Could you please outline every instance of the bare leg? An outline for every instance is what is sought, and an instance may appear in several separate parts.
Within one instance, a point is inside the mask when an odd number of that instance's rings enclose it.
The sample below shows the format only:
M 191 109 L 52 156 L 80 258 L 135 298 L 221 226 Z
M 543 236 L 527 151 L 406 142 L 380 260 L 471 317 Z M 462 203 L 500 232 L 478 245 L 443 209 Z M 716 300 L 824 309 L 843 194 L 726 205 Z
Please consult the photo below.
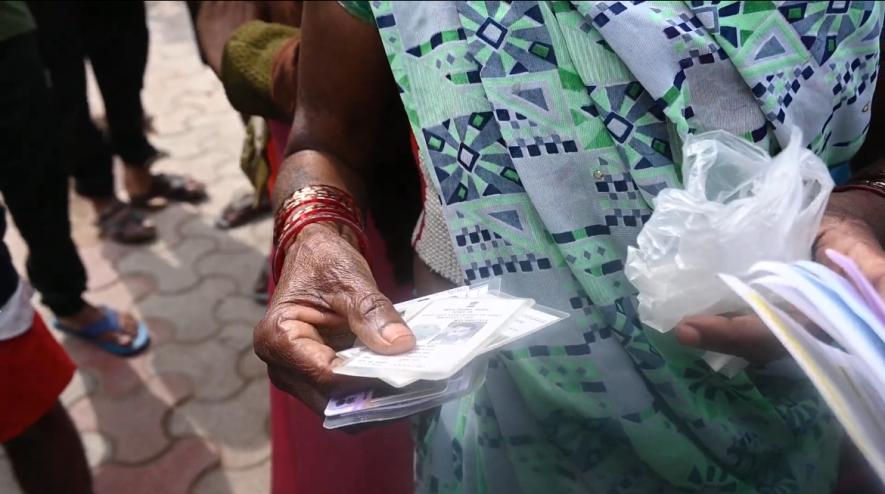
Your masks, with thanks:
M 127 193 L 131 196 L 145 196 L 150 192 L 153 184 L 153 177 L 147 167 L 137 166 L 126 166 L 124 169 L 124 182 Z
M 53 493 L 92 494 L 92 479 L 81 440 L 69 416 L 60 403 L 56 403 L 44 416 L 20 435 L 4 444 L 16 477 L 25 494 L 48 494 Z

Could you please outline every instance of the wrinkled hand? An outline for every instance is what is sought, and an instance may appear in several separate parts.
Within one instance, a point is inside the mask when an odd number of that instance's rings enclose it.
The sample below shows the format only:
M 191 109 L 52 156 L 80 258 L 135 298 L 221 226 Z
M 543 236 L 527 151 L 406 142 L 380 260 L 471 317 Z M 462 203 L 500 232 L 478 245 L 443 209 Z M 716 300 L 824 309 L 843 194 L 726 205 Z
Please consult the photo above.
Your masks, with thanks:
M 832 249 L 848 256 L 855 262 L 884 300 L 885 298 L 885 250 L 867 216 L 857 212 L 856 201 L 875 201 L 881 211 L 885 209 L 885 200 L 871 193 L 859 191 L 851 191 L 832 194 L 814 246 L 814 259 L 840 273 L 840 268 L 833 263 L 825 253 L 827 249 Z M 881 232 L 883 225 L 876 225 Z M 878 218 L 885 218 L 884 214 Z
M 857 194 L 853 192 L 832 193 L 815 242 L 813 256 L 814 260 L 840 272 L 839 268 L 833 264 L 825 254 L 827 249 L 832 249 L 848 256 L 854 260 L 879 293 L 885 300 L 885 253 L 870 224 L 856 212 L 863 210 L 857 201 L 877 201 L 882 199 L 865 193 Z M 755 314 L 735 316 L 710 316 L 704 315 L 687 317 L 676 326 L 677 339 L 684 345 L 740 356 L 752 362 L 763 363 L 773 360 L 785 354 L 785 350 L 777 339 Z
M 334 374 L 332 369 L 341 363 L 335 352 L 351 346 L 356 336 L 371 349 L 382 354 L 402 353 L 415 347 L 415 339 L 390 301 L 378 289 L 366 261 L 354 247 L 355 239 L 347 228 L 327 223 L 319 223 L 305 228 L 289 249 L 281 277 L 267 312 L 254 330 L 254 348 L 257 355 L 267 364 L 269 377 L 276 387 L 297 397 L 316 411 L 322 412 L 330 396 L 357 388 L 360 380 Z

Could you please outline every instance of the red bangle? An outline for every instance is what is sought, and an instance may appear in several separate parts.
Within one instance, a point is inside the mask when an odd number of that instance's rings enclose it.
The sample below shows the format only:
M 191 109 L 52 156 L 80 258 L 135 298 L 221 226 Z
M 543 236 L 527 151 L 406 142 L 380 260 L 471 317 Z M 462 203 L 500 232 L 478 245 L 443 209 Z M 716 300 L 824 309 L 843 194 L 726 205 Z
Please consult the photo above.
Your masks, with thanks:
M 286 225 L 294 214 L 303 207 L 318 203 L 324 204 L 336 208 L 341 208 L 346 215 L 355 219 L 358 223 L 362 224 L 360 210 L 355 201 L 349 194 L 333 186 L 321 185 L 310 185 L 297 190 L 282 204 L 277 212 L 274 228 L 274 244 L 276 245 Z
M 281 207 L 280 212 L 277 216 L 274 227 L 274 244 L 278 244 L 278 235 L 280 235 L 286 224 L 296 212 L 300 214 L 302 211 L 310 208 L 319 209 L 325 206 L 339 211 L 343 206 L 347 211 L 348 215 L 360 219 L 359 211 L 351 209 L 334 198 L 328 197 L 311 197 L 301 201 L 295 202 L 290 199 Z
M 277 245 L 280 243 L 280 237 L 290 225 L 298 221 L 300 218 L 316 214 L 330 213 L 339 214 L 349 218 L 353 218 L 353 216 L 335 205 L 329 204 L 314 204 L 307 206 L 298 208 L 288 212 L 284 220 L 275 226 L 275 233 L 274 244 Z
M 322 222 L 338 223 L 350 227 L 357 238 L 359 249 L 364 256 L 368 257 L 368 240 L 362 228 L 362 218 L 360 211 L 352 197 L 342 190 L 329 186 L 318 185 L 305 187 L 294 192 L 281 206 L 277 214 L 274 227 L 274 243 L 276 250 L 272 264 L 272 274 L 275 282 L 279 279 L 288 249 L 305 227 L 311 224 Z

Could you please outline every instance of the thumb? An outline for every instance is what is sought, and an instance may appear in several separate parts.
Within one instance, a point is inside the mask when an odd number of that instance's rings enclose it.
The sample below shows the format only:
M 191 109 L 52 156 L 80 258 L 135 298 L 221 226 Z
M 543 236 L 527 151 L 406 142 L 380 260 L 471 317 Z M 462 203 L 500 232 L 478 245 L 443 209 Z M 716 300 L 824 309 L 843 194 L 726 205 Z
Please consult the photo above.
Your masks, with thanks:
M 333 297 L 332 309 L 345 316 L 351 331 L 365 344 L 372 350 L 381 354 L 399 354 L 412 349 L 415 345 L 415 339 L 413 334 L 394 307 L 391 301 L 374 287 L 363 286 L 362 289 L 350 290 L 339 297 Z
M 785 350 L 778 339 L 754 313 L 732 317 L 709 315 L 698 315 L 685 318 L 676 326 L 676 333 L 677 339 L 681 344 L 727 354 L 739 356 L 751 361 L 762 363 L 776 359 L 784 354 Z

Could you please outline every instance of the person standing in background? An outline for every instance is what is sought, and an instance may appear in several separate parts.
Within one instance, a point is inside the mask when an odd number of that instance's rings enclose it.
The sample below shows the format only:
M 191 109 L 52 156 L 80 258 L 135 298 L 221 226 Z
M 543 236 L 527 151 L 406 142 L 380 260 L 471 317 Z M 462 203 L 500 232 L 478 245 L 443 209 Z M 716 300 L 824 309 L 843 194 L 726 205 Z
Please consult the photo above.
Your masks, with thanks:
M 17 275 L 5 243 L 0 243 L 0 440 L 22 490 L 28 494 L 57 492 L 92 494 L 92 480 L 81 440 L 59 397 L 73 376 L 75 367 L 65 351 L 51 335 L 30 303 L 32 292 L 29 284 Z M 45 150 L 53 146 L 41 146 L 40 126 L 52 127 L 48 107 L 46 82 L 40 62 L 33 21 L 24 2 L 0 1 L 0 104 L 0 171 L 5 185 L 11 172 L 43 174 L 45 164 L 52 164 L 55 156 Z M 49 201 L 47 208 L 57 208 L 57 214 L 66 219 L 66 189 L 62 187 L 64 201 L 60 204 Z M 6 210 L 0 206 L 0 238 L 6 231 Z M 63 222 L 47 228 L 60 228 L 65 233 Z M 40 202 L 37 192 L 32 190 L 36 204 Z M 9 202 L 8 189 L 4 187 L 4 197 Z M 74 247 L 72 243 L 60 246 L 63 254 L 67 245 Z
M 0 189 L 5 203 L 28 248 L 27 268 L 30 280 L 42 297 L 42 301 L 58 319 L 54 326 L 67 333 L 79 337 L 115 355 L 126 356 L 137 354 L 149 346 L 150 340 L 147 327 L 130 314 L 90 304 L 83 297 L 87 281 L 86 272 L 72 238 L 68 209 L 68 181 L 60 157 L 59 123 L 52 109 L 50 88 L 47 83 L 32 19 L 24 2 L 4 3 L 2 37 L 3 31 L 20 34 L 7 36 L 4 42 L 6 46 L 0 72 L 4 90 L 0 94 Z
M 132 206 L 145 207 L 154 198 L 191 202 L 203 201 L 206 196 L 204 185 L 184 176 L 151 173 L 150 165 L 165 155 L 148 142 L 145 132 L 141 93 L 148 52 L 148 34 L 144 2 L 29 2 L 37 24 L 41 53 L 49 71 L 62 128 L 62 146 L 64 163 L 75 180 L 76 191 L 91 202 L 98 217 L 98 225 L 103 236 L 124 243 L 140 243 L 156 238 L 155 226 L 139 212 L 120 200 L 114 190 L 113 155 L 118 155 L 124 163 L 124 183 Z M 86 86 L 85 58 L 90 61 L 105 105 L 109 137 L 105 138 L 90 117 Z

